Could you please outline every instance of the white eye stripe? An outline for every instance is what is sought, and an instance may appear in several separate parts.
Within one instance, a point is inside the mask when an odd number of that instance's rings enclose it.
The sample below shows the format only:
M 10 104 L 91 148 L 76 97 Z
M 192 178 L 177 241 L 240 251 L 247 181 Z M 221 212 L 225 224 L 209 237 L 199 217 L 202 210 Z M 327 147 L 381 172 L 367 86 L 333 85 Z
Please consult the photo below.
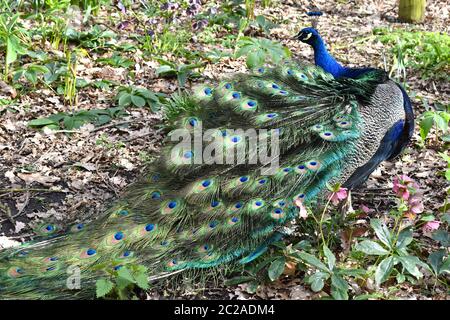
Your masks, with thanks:
M 311 38 L 312 34 L 313 33 L 308 33 L 307 36 L 302 40 L 307 40 Z

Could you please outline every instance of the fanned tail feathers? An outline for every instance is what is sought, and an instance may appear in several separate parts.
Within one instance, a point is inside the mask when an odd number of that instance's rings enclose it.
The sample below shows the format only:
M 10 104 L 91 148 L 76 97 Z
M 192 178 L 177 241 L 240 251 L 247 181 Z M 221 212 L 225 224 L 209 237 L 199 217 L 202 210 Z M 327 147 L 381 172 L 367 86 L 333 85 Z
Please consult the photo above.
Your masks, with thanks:
M 202 85 L 195 88 L 192 95 L 178 96 L 172 103 L 167 114 L 170 132 L 161 157 L 152 164 L 144 177 L 129 188 L 125 196 L 102 218 L 89 224 L 73 226 L 69 233 L 0 253 L 0 298 L 88 298 L 94 296 L 95 280 L 130 263 L 141 263 L 148 267 L 152 281 L 186 269 L 212 267 L 236 260 L 245 263 L 255 258 L 272 241 L 278 237 L 280 228 L 297 216 L 299 210 L 295 202 L 311 203 L 330 181 L 338 181 L 346 159 L 354 150 L 351 142 L 359 137 L 361 120 L 357 107 L 384 76 L 375 73 L 360 79 L 337 80 L 318 67 L 288 62 L 276 68 L 259 68 L 251 74 L 239 74 L 214 86 Z M 246 143 L 245 130 L 267 130 L 268 142 L 277 134 L 279 141 L 279 169 L 268 175 L 263 164 L 247 162 L 261 147 L 251 150 L 249 145 L 236 155 L 238 162 L 227 164 L 195 163 L 198 156 L 195 150 L 173 151 L 178 141 L 169 141 L 178 133 L 177 129 L 184 129 L 193 134 L 198 125 L 204 130 L 211 129 L 211 140 L 217 141 L 217 149 L 228 155 Z M 81 290 L 71 290 L 67 286 L 70 267 L 80 268 Z M 43 226 L 44 234 L 52 231 Z M 230 131 L 241 128 L 244 132 Z M 275 150 L 269 146 L 268 153 Z

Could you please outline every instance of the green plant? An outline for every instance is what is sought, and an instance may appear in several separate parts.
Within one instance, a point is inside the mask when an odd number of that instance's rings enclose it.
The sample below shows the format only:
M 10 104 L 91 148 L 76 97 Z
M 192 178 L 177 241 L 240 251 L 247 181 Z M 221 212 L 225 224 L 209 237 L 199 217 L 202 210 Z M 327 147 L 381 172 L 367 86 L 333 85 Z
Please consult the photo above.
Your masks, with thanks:
M 147 290 L 149 287 L 147 275 L 148 271 L 147 267 L 140 265 L 130 264 L 126 266 L 116 266 L 110 273 L 109 278 L 102 278 L 96 281 L 96 294 L 97 298 L 106 298 L 126 300 L 131 298 L 133 299 L 137 299 L 136 292 L 136 288 Z
M 179 88 L 184 88 L 185 85 L 188 78 L 193 78 L 201 76 L 199 73 L 194 71 L 194 70 L 199 68 L 203 66 L 203 63 L 187 64 L 189 65 L 183 64 L 178 65 L 169 61 L 163 60 L 161 59 L 157 59 L 162 65 L 156 69 L 156 75 L 164 77 L 176 77 L 178 81 Z
M 103 58 L 97 59 L 97 62 L 106 64 L 110 65 L 114 67 L 118 67 L 129 68 L 129 67 L 134 65 L 134 61 L 130 59 L 122 57 L 116 53 L 115 53 L 109 58 Z
M 386 28 L 375 28 L 373 32 L 382 43 L 390 46 L 394 57 L 402 56 L 406 66 L 414 68 L 420 71 L 424 77 L 447 78 L 450 70 L 450 36 L 444 33 L 417 31 L 407 31 L 398 29 L 394 30 Z
M 450 259 L 447 255 L 447 253 L 445 249 L 440 249 L 430 254 L 427 260 L 435 277 L 443 276 L 445 274 L 450 274 Z
M 140 37 L 137 41 L 143 41 L 143 48 L 151 54 L 160 56 L 169 53 L 175 56 L 184 56 L 190 53 L 190 51 L 186 49 L 186 45 L 189 41 L 192 35 L 184 29 L 179 29 L 175 32 L 168 27 L 170 26 L 165 26 L 161 32 L 149 34 L 147 31 L 145 37 Z
M 371 219 L 370 224 L 374 231 L 377 237 L 377 241 L 368 240 L 364 240 L 356 244 L 355 249 L 364 253 L 370 256 L 377 256 L 375 275 L 375 281 L 378 286 L 389 278 L 394 270 L 397 272 L 396 279 L 400 283 L 406 280 L 405 271 L 411 275 L 418 279 L 423 276 L 422 272 L 417 268 L 420 266 L 427 268 L 429 267 L 415 256 L 409 254 L 408 247 L 413 240 L 413 233 L 411 228 L 402 229 L 398 226 L 393 230 L 388 229 L 387 226 L 378 219 Z M 399 264 L 403 267 L 399 270 L 393 268 Z
M 34 64 L 30 64 L 30 65 L 20 68 L 15 72 L 13 77 L 13 81 L 17 81 L 23 77 L 33 84 L 33 86 L 36 86 L 38 79 L 39 75 L 43 76 L 43 78 L 45 74 L 49 72 L 49 69 L 45 66 Z
M 450 181 L 450 157 L 447 153 L 441 152 L 439 154 L 447 163 L 447 168 L 444 173 L 445 178 L 449 181 Z
M 255 16 L 254 14 L 255 6 L 256 1 L 254 0 L 245 0 L 245 3 L 246 15 L 248 19 L 253 20 Z
M 78 44 L 84 48 L 88 48 L 95 51 L 97 50 L 115 46 L 111 40 L 117 38 L 117 34 L 110 30 L 105 30 L 98 25 L 94 25 L 90 30 L 84 31 L 78 31 L 72 28 L 68 28 L 65 30 L 64 37 L 66 41 L 70 41 Z
M 439 131 L 446 135 L 449 127 L 448 125 L 450 120 L 450 113 L 443 111 L 427 111 L 422 114 L 420 122 L 420 135 L 423 140 L 425 140 L 429 133 L 433 126 L 438 134 Z
M 256 26 L 262 30 L 266 35 L 269 35 L 271 29 L 277 26 L 278 25 L 269 20 L 264 17 L 265 16 L 260 15 L 255 18 L 255 22 Z
M 215 48 L 211 50 L 211 51 L 204 53 L 204 57 L 210 61 L 214 63 L 218 62 L 219 61 L 224 58 L 233 56 L 229 53 Z
M 77 49 L 73 51 L 66 51 L 66 58 L 67 72 L 65 72 L 64 91 L 64 98 L 66 102 L 67 100 L 72 107 L 77 101 L 77 92 L 76 88 L 77 80 L 77 71 L 78 55 L 85 55 L 88 53 L 84 50 L 80 49 Z
M 271 62 L 276 63 L 280 62 L 281 60 L 290 56 L 290 52 L 288 48 L 284 47 L 279 43 L 267 39 L 261 38 L 259 39 L 247 37 L 242 37 L 238 43 L 238 48 L 239 48 L 236 52 L 236 57 L 246 56 L 246 63 L 249 68 L 254 68 L 262 66 L 263 64 Z
M 65 112 L 59 113 L 42 118 L 35 119 L 28 122 L 28 126 L 36 129 L 40 129 L 45 127 L 50 129 L 57 130 L 61 128 L 68 130 L 78 129 L 83 125 L 87 123 L 93 123 L 97 125 L 102 125 L 108 123 L 114 118 L 120 117 L 126 114 L 121 107 L 114 107 L 116 108 L 102 109 L 98 109 L 84 110 L 70 114 Z
M 48 70 L 44 75 L 44 80 L 47 84 L 51 84 L 55 82 L 57 82 L 66 74 L 68 69 L 66 64 L 58 61 L 52 61 L 45 64 L 45 66 Z
M 295 259 L 290 256 L 294 249 L 287 247 L 285 243 L 281 241 L 278 241 L 271 244 L 273 250 L 268 254 L 263 255 L 252 263 L 246 265 L 244 269 L 244 275 L 240 275 L 227 280 L 225 284 L 229 286 L 243 283 L 247 283 L 247 292 L 254 293 L 262 282 L 273 281 L 277 280 L 284 272 L 287 263 Z M 264 251 L 260 253 L 261 255 Z
M 315 269 L 315 272 L 306 278 L 306 282 L 311 285 L 311 289 L 316 292 L 318 292 L 322 290 L 325 284 L 325 282 L 331 279 L 331 294 L 334 299 L 339 300 L 349 300 L 348 291 L 349 287 L 348 282 L 343 278 L 346 276 L 362 276 L 367 272 L 362 269 L 350 269 L 345 267 L 341 268 L 336 266 L 336 258 L 327 246 L 323 245 L 322 249 L 324 258 L 323 262 L 315 256 L 306 252 L 299 252 L 298 257 L 305 263 Z
M 21 25 L 18 21 L 20 14 L 18 13 L 14 15 L 7 13 L 2 13 L 0 16 L 0 38 L 6 47 L 6 55 L 4 65 L 4 80 L 7 81 L 9 76 L 9 67 L 12 63 L 16 61 L 18 54 L 25 54 L 27 46 L 26 44 L 27 32 Z
M 140 107 L 149 106 L 153 112 L 159 111 L 161 104 L 165 100 L 165 95 L 161 93 L 155 93 L 143 88 L 138 88 L 131 86 L 127 87 L 120 87 L 116 96 L 115 99 L 120 107 L 126 107 L 132 105 L 136 107 Z

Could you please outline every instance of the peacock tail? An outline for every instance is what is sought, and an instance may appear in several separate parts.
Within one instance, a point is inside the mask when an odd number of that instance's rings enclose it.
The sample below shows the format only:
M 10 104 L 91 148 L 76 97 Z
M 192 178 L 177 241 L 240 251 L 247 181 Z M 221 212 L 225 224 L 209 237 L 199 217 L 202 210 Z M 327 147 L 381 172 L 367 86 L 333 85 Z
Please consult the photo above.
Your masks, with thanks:
M 401 90 L 381 70 L 373 70 L 357 78 L 336 78 L 319 67 L 288 61 L 278 66 L 259 68 L 248 74 L 238 74 L 215 85 L 199 85 L 189 94 L 175 96 L 167 107 L 167 126 L 170 131 L 160 156 L 148 167 L 144 176 L 128 188 L 126 194 L 113 205 L 103 217 L 91 223 L 77 224 L 62 234 L 55 225 L 43 225 L 40 232 L 47 237 L 0 253 L 0 297 L 4 299 L 55 299 L 94 298 L 96 279 L 130 264 L 142 264 L 148 267 L 151 281 L 187 270 L 208 268 L 230 263 L 248 263 L 260 255 L 271 242 L 279 238 L 283 227 L 299 215 L 299 204 L 310 205 L 326 196 L 326 184 L 344 183 L 375 155 L 384 136 L 393 124 L 405 117 Z M 80 270 L 80 290 L 72 290 L 67 287 L 68 269 L 75 267 Z M 254 161 L 260 154 L 269 155 L 270 161 Z M 180 148 L 180 139 L 192 137 L 184 147 Z M 194 137 L 199 132 L 209 132 L 203 137 Z M 248 138 L 256 131 L 258 140 Z M 234 157 L 234 161 L 225 161 L 224 157 Z M 269 168 L 272 162 L 278 164 L 275 169 Z M 194 146 L 204 140 L 201 149 Z

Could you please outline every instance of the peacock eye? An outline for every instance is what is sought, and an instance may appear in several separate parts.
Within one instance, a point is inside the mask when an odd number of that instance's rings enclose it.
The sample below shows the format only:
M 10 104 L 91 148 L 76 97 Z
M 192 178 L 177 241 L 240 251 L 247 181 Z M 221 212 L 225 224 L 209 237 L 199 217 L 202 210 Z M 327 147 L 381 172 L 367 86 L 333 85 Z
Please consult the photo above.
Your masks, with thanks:
M 306 37 L 302 39 L 304 40 L 308 40 L 312 37 L 312 33 L 307 33 L 307 35 L 305 36 Z

